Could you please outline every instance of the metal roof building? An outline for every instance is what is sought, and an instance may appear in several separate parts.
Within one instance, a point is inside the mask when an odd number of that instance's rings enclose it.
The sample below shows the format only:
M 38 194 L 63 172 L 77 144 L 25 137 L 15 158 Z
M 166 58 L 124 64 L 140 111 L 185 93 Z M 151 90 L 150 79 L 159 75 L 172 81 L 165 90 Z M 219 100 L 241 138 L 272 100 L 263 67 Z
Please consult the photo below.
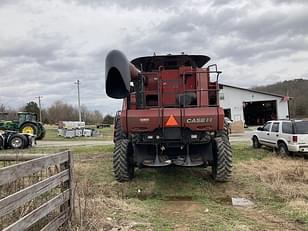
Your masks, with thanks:
M 289 118 L 289 107 L 288 103 L 290 98 L 286 96 L 253 90 L 243 88 L 234 86 L 227 85 L 223 85 L 223 87 L 220 91 L 219 95 L 220 101 L 220 105 L 224 108 L 225 114 L 229 118 L 234 121 L 241 121 L 248 125 L 260 125 L 269 120 L 278 119 L 285 119 Z

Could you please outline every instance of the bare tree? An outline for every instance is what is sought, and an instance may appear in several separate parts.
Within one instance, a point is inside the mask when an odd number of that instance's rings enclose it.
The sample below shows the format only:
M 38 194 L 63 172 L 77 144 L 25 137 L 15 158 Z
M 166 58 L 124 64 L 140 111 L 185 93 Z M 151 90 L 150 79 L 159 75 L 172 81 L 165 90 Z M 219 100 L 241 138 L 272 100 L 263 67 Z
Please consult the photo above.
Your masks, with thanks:
M 78 110 L 71 105 L 68 104 L 62 101 L 56 101 L 52 106 L 48 108 L 47 112 L 48 116 L 48 121 L 51 123 L 57 123 L 58 121 L 73 120 L 78 120 Z

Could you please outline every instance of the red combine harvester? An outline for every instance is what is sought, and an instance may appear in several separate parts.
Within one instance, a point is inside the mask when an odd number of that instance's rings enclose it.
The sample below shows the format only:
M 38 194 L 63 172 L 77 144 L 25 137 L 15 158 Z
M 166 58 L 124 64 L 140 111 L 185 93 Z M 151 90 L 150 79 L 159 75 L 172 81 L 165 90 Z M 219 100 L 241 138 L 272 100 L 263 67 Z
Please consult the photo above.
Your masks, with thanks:
M 122 110 L 116 114 L 114 139 L 115 145 L 113 160 L 113 166 L 115 177 L 120 182 L 132 180 L 135 167 L 159 167 L 173 165 L 186 167 L 203 166 L 212 166 L 212 174 L 215 180 L 224 182 L 230 179 L 232 171 L 232 153 L 224 120 L 224 111 L 219 105 L 219 90 L 218 77 L 221 72 L 217 70 L 216 64 L 201 68 L 211 59 L 207 56 L 199 55 L 175 55 L 140 57 L 129 62 L 123 53 L 117 50 L 113 50 L 106 56 L 106 92 L 109 97 L 123 100 Z M 214 74 L 214 81 L 209 81 Z

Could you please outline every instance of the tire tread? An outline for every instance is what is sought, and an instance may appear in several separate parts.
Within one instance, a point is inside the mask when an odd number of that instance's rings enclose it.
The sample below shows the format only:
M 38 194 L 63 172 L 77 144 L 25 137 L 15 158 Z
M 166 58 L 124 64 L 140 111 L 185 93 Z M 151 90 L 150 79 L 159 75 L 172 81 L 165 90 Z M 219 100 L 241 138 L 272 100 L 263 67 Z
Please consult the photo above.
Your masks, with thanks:
M 226 182 L 230 180 L 232 175 L 232 166 L 233 168 L 232 159 L 232 152 L 230 143 L 228 138 L 225 134 L 223 136 L 215 138 L 216 150 L 216 162 L 216 166 L 214 166 L 214 170 L 213 174 L 215 181 L 224 182 Z
M 121 139 L 117 141 L 116 141 L 114 150 L 113 161 L 113 170 L 116 180 L 120 182 L 130 181 L 132 177 L 132 175 L 130 171 L 130 168 L 132 168 L 131 164 L 129 163 L 128 156 L 128 152 L 129 140 L 127 139 Z

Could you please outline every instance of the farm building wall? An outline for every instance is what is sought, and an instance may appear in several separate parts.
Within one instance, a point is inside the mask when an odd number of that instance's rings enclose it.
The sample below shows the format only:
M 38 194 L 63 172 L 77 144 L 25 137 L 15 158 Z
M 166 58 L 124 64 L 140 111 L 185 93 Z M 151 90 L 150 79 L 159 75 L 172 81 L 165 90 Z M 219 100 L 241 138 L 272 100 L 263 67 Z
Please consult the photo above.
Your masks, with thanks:
M 288 101 L 283 100 L 283 96 L 258 92 L 247 89 L 241 88 L 225 85 L 223 85 L 223 89 L 220 90 L 220 105 L 225 109 L 230 109 L 231 113 L 231 119 L 234 121 L 241 121 L 245 123 L 244 114 L 244 103 L 266 101 L 275 101 L 277 106 L 277 119 L 285 119 L 289 117 Z

